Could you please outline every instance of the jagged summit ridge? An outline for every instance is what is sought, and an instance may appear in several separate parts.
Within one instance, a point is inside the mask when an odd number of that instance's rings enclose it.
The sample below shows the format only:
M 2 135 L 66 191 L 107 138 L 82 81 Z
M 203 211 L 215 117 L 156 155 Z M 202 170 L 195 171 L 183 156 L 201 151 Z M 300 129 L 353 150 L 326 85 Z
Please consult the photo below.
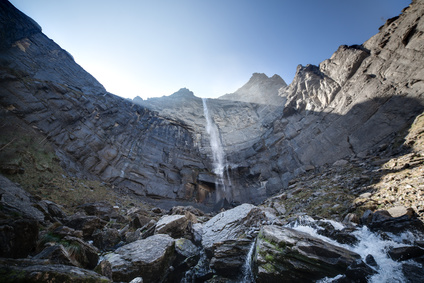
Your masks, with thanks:
M 239 101 L 261 104 L 280 105 L 284 102 L 278 95 L 278 91 L 279 89 L 287 86 L 286 82 L 278 75 L 276 74 L 270 77 L 263 73 L 254 73 L 247 83 L 240 88 L 235 92 L 231 94 L 227 94 L 218 98 L 221 99 Z

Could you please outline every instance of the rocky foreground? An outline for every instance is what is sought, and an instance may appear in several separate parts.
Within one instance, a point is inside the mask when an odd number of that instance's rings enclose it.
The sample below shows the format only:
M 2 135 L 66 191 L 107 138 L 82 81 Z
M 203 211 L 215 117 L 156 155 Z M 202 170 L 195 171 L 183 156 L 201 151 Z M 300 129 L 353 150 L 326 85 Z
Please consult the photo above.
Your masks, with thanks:
M 332 278 L 333 282 L 382 282 L 391 278 L 404 282 L 419 282 L 423 275 L 424 262 L 423 225 L 424 213 L 422 188 L 424 143 L 422 133 L 424 129 L 423 116 L 418 116 L 403 144 L 395 149 L 383 148 L 372 157 L 360 160 L 341 160 L 330 166 L 312 170 L 292 181 L 288 189 L 256 206 L 247 203 L 219 213 L 207 214 L 190 206 L 177 206 L 168 211 L 153 207 L 130 204 L 120 207 L 104 202 L 85 203 L 76 207 L 73 214 L 66 213 L 63 207 L 53 202 L 35 197 L 4 177 L 1 177 L 1 217 L 0 226 L 1 240 L 0 282 L 236 282 L 281 282 L 282 278 L 287 282 L 312 282 Z M 373 249 L 366 239 L 371 237 L 373 245 L 383 245 L 380 251 Z M 394 271 L 384 278 L 388 263 Z

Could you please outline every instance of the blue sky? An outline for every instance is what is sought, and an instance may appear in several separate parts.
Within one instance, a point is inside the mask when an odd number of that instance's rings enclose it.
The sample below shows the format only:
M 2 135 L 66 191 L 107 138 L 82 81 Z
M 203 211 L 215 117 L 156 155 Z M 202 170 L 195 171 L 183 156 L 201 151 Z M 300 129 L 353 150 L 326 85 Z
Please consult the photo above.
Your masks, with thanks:
M 397 15 L 411 2 L 404 0 L 291 0 L 121 0 L 9 0 L 15 6 L 40 24 L 45 34 L 73 55 L 77 63 L 99 80 L 108 91 L 120 96 L 132 98 L 138 95 L 143 98 L 169 95 L 183 87 L 187 87 L 200 97 L 216 97 L 233 92 L 246 83 L 254 72 L 264 73 L 270 76 L 277 73 L 289 84 L 293 78 L 297 65 L 318 64 L 332 55 L 339 45 L 361 44 L 377 32 L 387 19 Z

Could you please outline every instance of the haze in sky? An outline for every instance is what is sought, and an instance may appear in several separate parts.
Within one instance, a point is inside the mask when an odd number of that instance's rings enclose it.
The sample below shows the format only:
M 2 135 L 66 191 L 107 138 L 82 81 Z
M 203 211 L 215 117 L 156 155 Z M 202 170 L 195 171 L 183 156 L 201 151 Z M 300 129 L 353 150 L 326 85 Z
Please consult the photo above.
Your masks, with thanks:
M 9 0 L 19 9 L 32 18 L 43 28 L 43 32 L 71 54 L 77 63 L 94 76 L 110 92 L 120 96 L 131 98 L 138 96 L 145 98 L 172 94 L 185 86 L 201 97 L 216 97 L 233 92 L 246 83 L 254 72 L 264 73 L 270 76 L 277 73 L 289 84 L 293 78 L 298 64 L 318 64 L 332 55 L 340 45 L 361 44 L 378 32 L 378 28 L 389 18 L 396 16 L 409 4 L 410 0 L 291 0 L 123 0 Z

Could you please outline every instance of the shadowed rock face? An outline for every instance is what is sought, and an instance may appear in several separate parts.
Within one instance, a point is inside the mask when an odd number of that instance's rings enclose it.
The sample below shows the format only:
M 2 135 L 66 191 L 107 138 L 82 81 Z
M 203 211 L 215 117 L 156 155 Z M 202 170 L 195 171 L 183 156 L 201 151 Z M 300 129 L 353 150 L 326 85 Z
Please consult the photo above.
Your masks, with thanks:
M 8 117 L 19 117 L 18 122 L 30 125 L 44 135 L 47 142 L 53 145 L 62 165 L 69 175 L 83 178 L 98 179 L 112 183 L 119 187 L 133 191 L 135 194 L 154 198 L 177 199 L 195 202 L 197 196 L 196 177 L 199 171 L 209 171 L 203 163 L 204 158 L 199 151 L 194 130 L 184 122 L 161 116 L 157 113 L 106 92 L 105 88 L 78 65 L 68 53 L 34 27 L 33 21 L 26 17 L 7 2 L 1 1 L 2 14 L 15 15 L 14 25 L 8 25 L 10 19 L 2 17 L 2 30 L 6 25 L 8 33 L 1 34 L 1 42 L 13 41 L 0 51 L 0 99 L 2 120 L 12 122 Z M 202 200 L 206 203 L 210 200 L 214 201 L 213 194 L 207 186 Z
M 375 36 L 360 46 L 341 46 L 331 58 L 316 66 L 299 66 L 293 81 L 288 87 L 279 76 L 269 77 L 256 73 L 248 83 L 233 94 L 208 100 L 208 106 L 212 117 L 219 130 L 231 178 L 232 199 L 237 202 L 259 202 L 286 186 L 289 180 L 308 169 L 353 157 L 362 158 L 382 145 L 389 145 L 400 131 L 406 129 L 423 109 L 424 76 L 423 69 L 424 31 L 423 2 L 417 1 L 398 18 L 389 20 Z M 167 206 L 189 202 L 212 207 L 215 202 L 210 143 L 206 132 L 202 101 L 185 88 L 168 97 L 129 101 L 108 93 L 101 84 L 79 66 L 68 53 L 42 34 L 40 27 L 5 1 L 0 2 L 1 28 L 8 31 L 0 34 L 0 92 L 1 118 L 6 121 L 11 117 L 38 130 L 54 148 L 63 168 L 72 176 L 102 180 L 141 196 L 157 200 L 160 205 Z

